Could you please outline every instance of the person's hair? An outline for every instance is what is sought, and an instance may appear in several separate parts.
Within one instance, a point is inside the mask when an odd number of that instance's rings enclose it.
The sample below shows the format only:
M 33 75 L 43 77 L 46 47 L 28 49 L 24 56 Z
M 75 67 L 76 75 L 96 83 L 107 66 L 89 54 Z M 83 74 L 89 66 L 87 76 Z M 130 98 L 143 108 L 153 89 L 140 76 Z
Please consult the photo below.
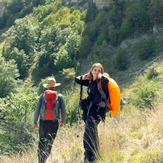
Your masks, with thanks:
M 100 67 L 101 69 L 101 74 L 105 73 L 104 72 L 104 69 L 102 65 L 103 64 L 98 63 L 94 63 L 91 68 L 89 72 L 88 73 L 87 78 L 90 82 L 93 78 L 92 72 L 95 67 Z

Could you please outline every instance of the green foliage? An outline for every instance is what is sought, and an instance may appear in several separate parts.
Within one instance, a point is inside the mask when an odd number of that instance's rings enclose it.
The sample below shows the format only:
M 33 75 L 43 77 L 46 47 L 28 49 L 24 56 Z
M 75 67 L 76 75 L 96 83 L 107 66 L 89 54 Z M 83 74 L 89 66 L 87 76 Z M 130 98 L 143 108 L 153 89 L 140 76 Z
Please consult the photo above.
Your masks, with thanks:
M 149 73 L 147 75 L 147 79 L 150 80 L 155 78 L 160 74 L 153 68 L 151 69 L 150 69 Z
M 123 0 L 119 1 L 115 0 L 117 1 L 111 1 L 110 7 L 109 9 L 108 18 L 109 24 L 115 26 L 117 30 L 118 29 L 119 29 L 121 25 L 122 21 L 122 20 L 124 17 L 124 13 L 126 9 L 127 3 L 127 1 Z
M 73 79 L 74 81 L 75 75 L 75 69 L 73 68 L 69 68 L 67 69 L 63 69 L 62 71 L 62 75 L 64 75 L 67 80 L 72 80 Z
M 106 23 L 106 14 L 105 10 L 102 10 L 98 12 L 95 18 L 95 24 L 97 28 L 101 26 L 104 26 Z
M 56 12 L 58 8 L 53 4 L 47 4 L 49 5 L 35 7 L 33 10 L 33 16 L 37 18 L 39 22 L 40 22 L 52 12 L 56 13 L 54 12 Z
M 1 128 L 2 132 L 0 132 L 0 139 L 2 143 L 2 145 L 0 142 L 0 147 L 3 151 L 4 152 L 15 152 L 19 150 L 20 152 L 21 147 L 20 145 L 26 144 L 26 146 L 30 144 L 34 138 L 32 137 L 33 129 L 31 125 L 32 125 L 31 113 L 33 114 L 35 108 L 37 103 L 38 97 L 35 93 L 33 94 L 28 94 L 24 93 L 15 94 L 11 94 L 10 98 L 9 96 L 1 100 L 0 106 L 1 110 L 0 115 L 3 119 L 1 119 Z
M 66 108 L 66 123 L 70 124 L 71 126 L 74 122 L 77 123 L 78 114 L 79 108 L 79 104 L 80 96 L 79 89 L 78 92 L 74 91 L 76 92 L 72 91 L 68 91 L 64 93 L 64 98 L 66 105 L 67 103 Z
M 149 22 L 149 18 L 145 9 L 140 2 L 133 2 L 135 3 L 130 3 L 132 4 L 128 6 L 125 12 L 126 17 L 124 17 L 123 22 L 131 24 L 131 29 L 130 29 L 132 32 L 137 31 L 141 32 L 149 28 L 150 27 Z
M 40 47 L 38 71 L 42 74 L 38 75 L 41 77 L 45 77 L 45 75 L 51 75 L 55 68 L 57 70 L 61 70 L 64 68 L 68 68 L 75 67 L 77 63 L 77 58 L 79 54 L 80 42 L 80 36 L 75 32 L 71 29 L 65 29 L 61 30 L 61 28 L 56 25 L 55 25 L 50 28 L 48 28 L 42 31 L 40 38 L 40 40 L 39 47 Z
M 102 45 L 103 41 L 106 40 L 107 40 L 107 36 L 106 33 L 102 32 L 101 32 L 98 37 L 97 40 L 97 44 L 98 46 Z
M 114 62 L 115 64 L 115 68 L 118 68 L 120 70 L 126 70 L 128 66 L 127 51 L 124 49 L 120 48 L 116 54 Z
M 25 53 L 23 49 L 20 51 L 16 48 L 14 48 L 10 55 L 11 55 L 10 58 L 10 59 L 14 59 L 16 62 L 17 66 L 19 70 L 20 76 L 20 78 L 24 78 L 26 76 L 28 65 L 28 57 Z
M 87 56 L 91 50 L 91 48 L 90 48 L 92 44 L 92 43 L 89 39 L 87 35 L 85 35 L 84 37 L 83 35 L 81 42 L 79 52 L 79 56 L 82 57 L 82 58 Z
M 72 60 L 68 54 L 67 50 L 63 47 L 61 47 L 59 51 L 56 55 L 56 59 L 54 63 L 55 64 L 55 68 L 58 70 L 62 70 L 64 68 L 72 67 L 73 65 L 73 64 Z
M 34 53 L 35 49 L 35 42 L 37 38 L 36 32 L 37 28 L 36 26 L 35 28 L 27 18 L 22 18 L 24 19 L 19 19 L 15 21 L 15 25 L 10 28 L 6 33 L 6 38 L 7 36 L 6 43 L 9 43 L 13 50 L 14 46 L 15 47 L 19 49 L 19 50 L 23 49 L 28 56 L 30 53 Z M 3 55 L 4 56 L 6 56 L 5 51 Z M 4 44 L 4 48 L 5 50 L 5 46 Z
M 115 29 L 113 25 L 111 25 L 110 27 L 109 25 L 109 30 L 108 34 L 109 40 L 112 45 L 118 45 L 120 43 L 119 34 L 119 30 Z
M 90 21 L 90 20 L 94 19 L 95 15 L 96 17 L 97 9 L 96 4 L 92 1 L 88 1 L 88 6 L 86 18 L 86 21 Z
M 150 0 L 148 14 L 150 18 L 150 21 L 153 25 L 158 24 L 156 25 L 160 24 L 163 24 L 163 1 L 161 0 Z
M 89 40 L 93 42 L 94 41 L 96 40 L 98 34 L 98 30 L 94 24 L 92 25 L 88 25 L 90 26 L 86 25 L 84 32 L 83 31 L 84 36 L 88 36 Z
M 138 47 L 138 56 L 141 60 L 145 60 L 153 56 L 155 51 L 155 39 L 153 38 L 151 38 L 147 40 L 144 39 L 139 42 Z
M 7 97 L 5 96 L 10 95 L 11 92 L 15 92 L 16 86 L 17 86 L 17 82 L 16 80 L 19 76 L 18 70 L 14 60 L 11 60 L 7 62 L 3 59 L 5 58 L 0 57 L 0 81 L 1 85 L 0 90 L 0 98 Z
M 29 14 L 33 11 L 33 4 L 31 2 L 29 5 L 24 7 L 19 13 L 19 17 L 22 18 Z
M 0 17 L 0 29 L 4 28 L 6 25 L 7 20 L 7 16 L 6 12 L 4 12 L 2 17 Z
M 160 84 L 156 82 L 156 80 L 152 79 L 154 80 L 151 80 L 143 81 L 142 84 L 139 85 L 133 94 L 131 98 L 132 99 L 132 103 L 136 106 L 143 110 L 145 109 L 143 108 L 146 108 L 153 109 L 157 100 L 159 96 L 159 91 L 161 90 L 161 86 Z

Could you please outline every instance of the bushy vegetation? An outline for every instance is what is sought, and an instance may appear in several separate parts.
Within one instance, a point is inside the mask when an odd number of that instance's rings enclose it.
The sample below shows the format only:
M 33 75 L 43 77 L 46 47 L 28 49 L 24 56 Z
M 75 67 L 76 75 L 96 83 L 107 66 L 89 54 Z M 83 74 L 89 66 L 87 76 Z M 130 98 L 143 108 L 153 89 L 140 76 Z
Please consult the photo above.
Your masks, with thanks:
M 74 87 L 74 78 L 79 67 L 81 59 L 85 58 L 92 51 L 92 57 L 90 63 L 95 62 L 101 62 L 104 66 L 109 67 L 110 65 L 119 70 L 127 70 L 130 65 L 128 59 L 129 56 L 127 48 L 119 48 L 119 45 L 127 38 L 133 35 L 135 36 L 148 30 L 155 26 L 163 25 L 163 4 L 162 0 L 142 0 L 132 1 L 126 0 L 116 1 L 112 1 L 108 7 L 98 10 L 95 5 L 91 0 L 86 11 L 82 7 L 63 5 L 61 0 L 35 0 L 29 1 L 15 0 L 5 1 L 5 6 L 7 10 L 0 19 L 0 28 L 9 27 L 9 30 L 4 34 L 6 37 L 3 43 L 2 56 L 0 53 L 0 81 L 1 85 L 0 90 L 0 155 L 6 152 L 18 152 L 22 150 L 20 145 L 30 146 L 36 138 L 32 128 L 34 112 L 39 95 L 46 89 L 42 86 L 46 81 L 48 76 L 54 76 L 60 79 L 63 84 L 59 90 L 64 96 L 67 109 L 65 133 L 69 130 L 73 130 L 71 127 L 76 125 L 79 107 L 79 89 Z M 131 121 L 134 117 L 138 118 L 140 114 L 145 114 L 144 111 L 148 110 L 153 111 L 157 105 L 162 96 L 161 92 L 162 86 L 160 83 L 161 77 L 161 73 L 152 68 L 145 79 L 136 82 L 132 92 L 127 98 L 127 107 L 132 109 L 131 112 L 128 108 L 122 117 L 122 119 L 125 125 L 129 125 L 127 121 L 131 122 L 129 129 L 131 133 L 126 132 L 125 134 L 120 130 L 117 132 L 110 129 L 113 135 L 108 134 L 107 140 L 104 144 L 111 143 L 101 149 L 101 154 L 103 158 L 98 157 L 101 162 L 109 161 L 112 162 L 124 162 L 125 156 L 122 150 L 123 144 L 125 147 L 128 138 L 141 140 L 144 136 L 142 128 L 138 132 L 140 124 L 146 123 L 140 118 L 138 122 Z M 135 54 L 137 54 L 139 60 L 144 60 L 149 59 L 162 50 L 162 48 L 157 51 L 157 38 L 150 37 L 146 39 L 136 42 Z M 150 157 L 153 162 L 159 162 L 162 158 L 160 152 L 145 152 L 138 156 L 138 150 L 133 150 L 131 155 L 128 161 L 148 162 Z M 74 162 L 76 148 L 74 144 L 64 151 L 64 159 L 72 160 L 66 156 L 69 150 L 73 150 L 69 154 Z M 114 47 L 117 52 L 112 60 L 111 55 L 112 51 L 106 51 L 108 45 Z M 83 150 L 80 144 L 80 155 Z M 32 86 L 28 92 L 27 86 Z M 106 59 L 106 53 L 110 56 Z M 33 86 L 37 86 L 36 91 Z M 23 82 L 20 84 L 20 78 Z M 159 42 L 159 46 L 163 43 Z M 135 116 L 134 113 L 139 115 Z
M 25 145 L 30 146 L 32 142 L 34 139 L 32 136 L 33 130 L 32 126 L 33 116 L 31 116 L 31 113 L 33 113 L 35 109 L 37 103 L 38 97 L 36 93 L 27 94 L 24 92 L 25 93 L 13 94 L 13 93 L 5 98 L 1 99 L 0 106 L 0 120 L 1 124 L 0 133 L 0 139 L 1 141 L 0 146 L 1 150 L 0 152 L 1 154 L 11 152 L 15 152 L 20 150 L 21 149 L 21 145 Z
M 129 98 L 129 103 L 131 102 L 133 104 L 141 110 L 145 110 L 146 108 L 153 109 L 154 109 L 162 95 L 161 92 L 163 88 L 162 87 L 161 82 L 160 84 L 159 80 L 161 74 L 159 74 L 155 69 L 155 72 L 152 68 L 148 73 L 146 78 L 145 79 L 141 79 L 141 82 L 137 83 L 136 82 L 136 87 L 135 89 Z
M 14 61 L 15 60 L 5 61 L 4 58 L 0 57 L 0 84 L 1 82 L 0 91 L 0 98 L 7 97 L 5 96 L 10 95 L 11 92 L 15 92 L 17 87 L 17 79 L 19 76 L 19 75 L 18 71 L 17 66 Z
M 141 60 L 145 60 L 153 56 L 155 51 L 155 42 L 154 38 L 151 38 L 147 40 L 141 40 L 138 45 L 138 56 Z
M 119 69 L 120 70 L 126 70 L 128 66 L 129 63 L 126 50 L 121 48 L 117 51 L 114 61 L 115 68 Z

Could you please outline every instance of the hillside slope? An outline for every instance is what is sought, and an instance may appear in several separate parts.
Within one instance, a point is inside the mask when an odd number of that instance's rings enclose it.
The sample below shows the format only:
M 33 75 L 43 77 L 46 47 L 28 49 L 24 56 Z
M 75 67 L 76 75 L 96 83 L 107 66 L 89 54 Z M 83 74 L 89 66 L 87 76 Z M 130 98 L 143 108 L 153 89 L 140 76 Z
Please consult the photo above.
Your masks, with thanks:
M 145 73 L 137 76 L 137 78 L 132 82 L 135 84 L 126 84 L 127 89 L 126 87 L 123 91 L 127 98 L 127 102 L 126 105 L 121 112 L 121 123 L 117 126 L 113 124 L 108 114 L 106 118 L 106 123 L 100 123 L 98 127 L 99 131 L 100 145 L 100 155 L 98 158 L 97 163 L 107 163 L 111 162 L 130 163 L 162 163 L 163 159 L 163 122 L 162 118 L 163 114 L 162 98 L 163 94 L 163 58 L 159 58 L 152 62 L 148 68 L 145 67 Z M 83 140 L 84 124 L 82 120 L 79 127 L 79 140 L 76 136 L 78 132 L 77 128 L 77 124 L 75 124 L 71 127 L 66 125 L 64 128 L 60 128 L 57 136 L 54 142 L 51 154 L 46 163 L 83 163 Z M 151 110 L 147 107 L 142 110 L 137 106 L 135 106 L 131 94 L 136 92 L 137 88 L 141 85 L 144 87 L 153 80 L 156 83 L 159 89 L 157 93 L 158 95 L 156 100 Z M 5 163 L 9 163 L 13 162 L 18 163 L 33 163 L 37 162 L 37 142 L 35 142 L 32 147 L 27 150 L 25 147 L 22 146 L 22 150 L 24 148 L 24 152 L 16 155 L 12 154 L 9 156 L 2 156 L 0 159 L 1 162 Z M 155 79 L 147 80 L 150 72 L 153 68 L 158 72 L 158 76 Z M 155 90 L 155 85 L 153 85 L 153 90 Z M 78 154 L 76 158 L 76 156 L 78 150 Z

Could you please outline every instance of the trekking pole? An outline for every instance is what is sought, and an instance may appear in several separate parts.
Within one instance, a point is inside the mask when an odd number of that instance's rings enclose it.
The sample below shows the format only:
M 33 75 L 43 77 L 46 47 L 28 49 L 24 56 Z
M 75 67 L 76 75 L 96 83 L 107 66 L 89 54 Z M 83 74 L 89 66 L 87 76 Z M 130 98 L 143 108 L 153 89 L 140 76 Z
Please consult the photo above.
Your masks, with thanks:
M 76 158 L 78 154 L 78 143 L 79 135 L 79 131 L 80 117 L 80 110 L 81 110 L 79 105 L 79 109 L 78 120 L 78 127 L 77 140 L 77 147 Z M 82 75 L 80 80 L 81 80 L 80 94 L 80 101 L 82 98 L 82 93 L 83 89 L 82 84 Z

